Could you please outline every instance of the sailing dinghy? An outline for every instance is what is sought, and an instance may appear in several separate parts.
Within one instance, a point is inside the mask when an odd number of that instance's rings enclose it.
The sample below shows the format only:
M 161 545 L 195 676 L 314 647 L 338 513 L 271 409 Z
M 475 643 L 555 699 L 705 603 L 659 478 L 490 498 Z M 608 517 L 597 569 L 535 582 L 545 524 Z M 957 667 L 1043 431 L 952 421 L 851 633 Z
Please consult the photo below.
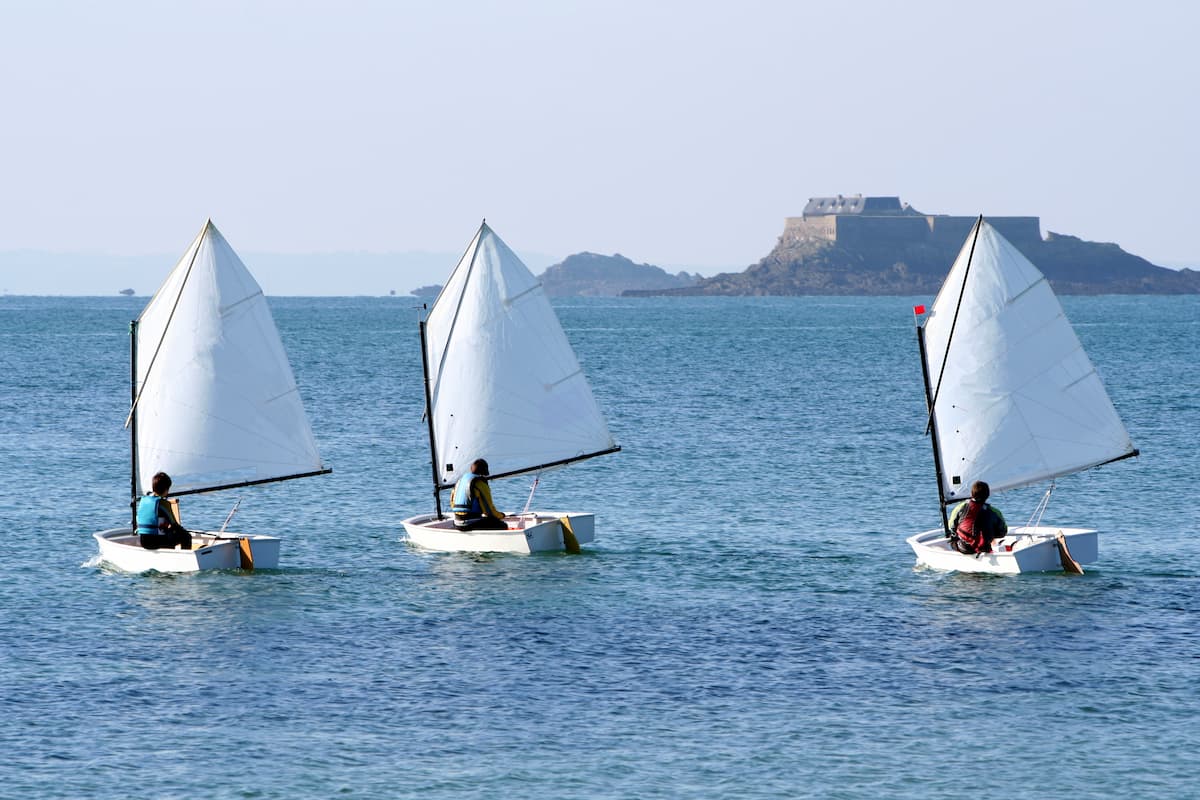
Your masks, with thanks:
M 262 290 L 217 228 L 209 220 L 131 328 L 131 409 L 127 422 L 130 433 L 132 506 L 151 484 L 152 475 L 162 470 L 172 477 L 171 497 L 244 487 L 331 472 L 322 464 L 292 372 Z M 192 550 L 170 549 L 148 550 L 141 547 L 134 512 L 129 526 L 94 533 L 102 560 L 123 571 L 189 572 L 210 569 L 278 567 L 280 540 L 273 536 L 215 531 L 192 531 Z
M 457 531 L 452 518 L 442 512 L 440 492 L 450 489 L 476 458 L 487 459 L 494 479 L 537 474 L 586 459 L 618 451 L 590 387 L 541 284 L 484 221 L 420 326 L 428 425 L 436 512 L 407 518 L 403 523 L 409 543 L 428 549 L 446 551 L 525 553 L 574 549 L 595 539 L 594 514 L 574 511 L 527 510 L 506 517 L 507 530 Z
M 915 310 L 943 526 L 907 538 L 920 564 L 943 570 L 1008 574 L 1061 570 L 1083 572 L 1077 562 L 1090 563 L 1098 559 L 1098 531 L 1091 529 L 1040 524 L 1056 478 L 1138 455 L 1098 376 L 1043 274 L 980 216 L 922 324 L 923 305 Z M 1005 538 L 994 540 L 991 553 L 965 555 L 950 547 L 947 506 L 969 499 L 972 482 L 987 481 L 993 493 L 1051 480 L 1051 486 L 1026 526 L 1010 527 Z

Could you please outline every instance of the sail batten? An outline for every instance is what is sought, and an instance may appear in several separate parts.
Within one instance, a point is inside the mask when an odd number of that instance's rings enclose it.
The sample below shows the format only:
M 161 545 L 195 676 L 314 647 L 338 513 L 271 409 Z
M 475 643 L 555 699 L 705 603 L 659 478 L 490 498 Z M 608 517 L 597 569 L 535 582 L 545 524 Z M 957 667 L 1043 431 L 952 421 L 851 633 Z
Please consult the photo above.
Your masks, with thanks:
M 581 368 L 542 286 L 515 254 L 485 223 L 481 226 L 431 308 L 424 326 L 437 476 L 434 482 L 440 487 L 452 484 L 475 458 L 486 458 L 495 477 L 549 469 L 613 450 L 616 446 Z
M 1046 279 L 1035 266 L 986 222 L 980 221 L 977 235 L 965 243 L 932 307 L 924 328 L 929 373 L 941 376 L 933 393 L 933 411 L 938 424 L 944 498 L 947 503 L 965 498 L 973 481 L 986 480 L 994 491 L 1015 488 L 1089 469 L 1127 456 L 1135 449 L 1100 380 Z
M 139 354 L 153 350 L 153 360 L 136 364 L 137 401 L 136 463 L 141 487 L 148 487 L 153 474 L 162 470 L 173 477 L 172 494 L 184 494 L 284 480 L 325 471 L 286 355 L 262 290 L 216 227 L 209 221 L 140 315 L 136 329 Z

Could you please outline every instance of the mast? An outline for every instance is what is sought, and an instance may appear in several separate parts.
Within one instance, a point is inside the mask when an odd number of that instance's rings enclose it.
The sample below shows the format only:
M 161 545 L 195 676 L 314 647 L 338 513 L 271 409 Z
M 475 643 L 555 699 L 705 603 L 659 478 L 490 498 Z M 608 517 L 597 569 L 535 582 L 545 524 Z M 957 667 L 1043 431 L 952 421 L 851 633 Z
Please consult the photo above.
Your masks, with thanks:
M 942 463 L 935 414 L 936 392 L 931 385 L 923 325 L 917 324 L 917 332 L 928 411 L 926 431 L 930 434 L 938 485 L 939 503 L 945 533 L 950 536 L 950 531 L 944 485 L 944 469 Z M 949 350 L 957 323 L 976 244 L 982 227 L 984 215 L 980 214 L 975 224 L 971 244 L 953 319 L 947 337 L 946 350 L 942 358 L 937 385 L 939 392 L 948 359 Z
M 928 417 L 927 430 L 930 434 L 932 446 L 942 520 L 944 530 L 948 535 L 950 531 L 949 521 L 946 510 L 946 502 L 944 488 L 944 471 L 942 466 L 936 419 L 934 411 L 934 399 L 930 381 L 929 370 L 924 335 L 924 327 L 918 323 L 916 330 L 921 360 L 924 387 L 927 403 Z
M 139 496 L 138 477 L 136 403 L 137 395 L 137 330 L 138 322 L 135 318 L 130 324 L 130 373 L 131 407 L 130 440 L 131 516 L 132 530 L 136 531 L 137 525 L 137 504 Z
M 425 404 L 425 414 L 428 428 L 434 496 L 437 519 L 442 520 L 443 516 L 440 504 L 440 486 L 432 407 L 427 345 L 426 326 L 426 320 L 420 320 L 419 325 L 424 382 Z

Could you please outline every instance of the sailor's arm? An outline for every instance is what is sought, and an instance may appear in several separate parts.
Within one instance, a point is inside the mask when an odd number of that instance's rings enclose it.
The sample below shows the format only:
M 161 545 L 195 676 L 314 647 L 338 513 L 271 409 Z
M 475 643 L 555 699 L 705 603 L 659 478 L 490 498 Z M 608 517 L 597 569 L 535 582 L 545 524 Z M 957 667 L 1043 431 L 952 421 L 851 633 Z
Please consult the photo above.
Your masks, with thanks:
M 486 482 L 479 480 L 476 484 L 477 495 L 482 513 L 486 516 L 490 516 L 499 519 L 503 519 L 505 515 L 496 509 L 491 495 L 490 488 Z

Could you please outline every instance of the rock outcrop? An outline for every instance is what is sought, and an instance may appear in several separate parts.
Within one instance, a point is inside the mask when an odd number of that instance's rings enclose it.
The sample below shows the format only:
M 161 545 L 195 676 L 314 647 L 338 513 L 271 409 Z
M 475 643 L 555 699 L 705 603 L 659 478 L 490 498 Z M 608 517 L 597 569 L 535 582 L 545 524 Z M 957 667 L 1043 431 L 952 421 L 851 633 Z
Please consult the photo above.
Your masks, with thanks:
M 548 267 L 540 277 L 547 296 L 618 296 L 630 290 L 650 291 L 654 292 L 688 287 L 696 283 L 701 276 L 681 272 L 673 275 L 656 266 L 636 263 L 620 254 L 605 256 L 587 252 L 582 252 L 568 257 L 559 263 Z

